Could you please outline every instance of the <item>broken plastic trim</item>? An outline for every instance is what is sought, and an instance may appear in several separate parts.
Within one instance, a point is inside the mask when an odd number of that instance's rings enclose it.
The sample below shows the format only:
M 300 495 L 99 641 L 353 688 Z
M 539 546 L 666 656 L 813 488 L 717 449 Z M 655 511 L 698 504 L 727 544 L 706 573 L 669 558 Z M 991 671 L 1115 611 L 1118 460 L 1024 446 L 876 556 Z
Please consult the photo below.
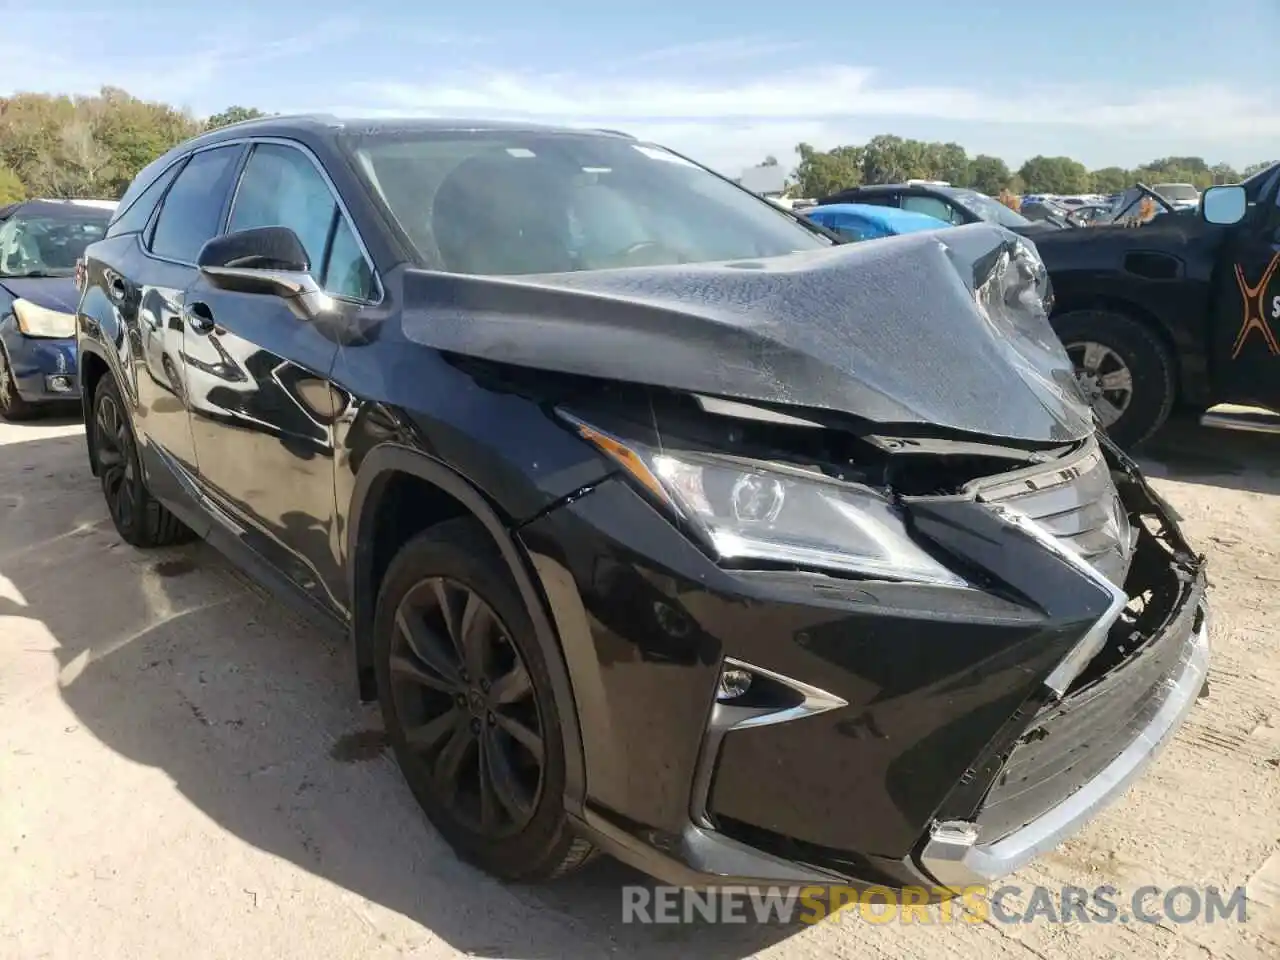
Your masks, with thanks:
M 823 424 L 774 411 L 751 404 L 698 394 L 693 394 L 694 398 L 704 412 L 732 418 L 782 425 L 815 428 L 822 428 Z
M 1107 608 L 1080 640 L 1068 652 L 1045 680 L 1045 686 L 1060 699 L 1065 695 L 1071 684 L 1105 645 L 1111 629 L 1129 602 L 1126 592 L 1061 542 L 1052 534 L 1023 514 L 1002 504 L 990 503 L 986 506 L 1000 518 L 1021 531 L 1076 570 L 1110 596 Z

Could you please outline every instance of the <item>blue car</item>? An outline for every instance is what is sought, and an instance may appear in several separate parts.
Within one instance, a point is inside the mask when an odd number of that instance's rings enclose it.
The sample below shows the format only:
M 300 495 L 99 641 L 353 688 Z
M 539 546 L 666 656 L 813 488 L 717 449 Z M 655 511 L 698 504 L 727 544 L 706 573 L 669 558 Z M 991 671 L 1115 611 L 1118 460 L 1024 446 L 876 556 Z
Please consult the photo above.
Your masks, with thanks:
M 75 320 L 78 298 L 75 276 L 77 262 L 88 244 L 103 238 L 115 205 L 105 201 L 28 200 L 0 208 L 0 417 L 16 421 L 31 416 L 43 403 L 79 400 L 79 387 L 76 373 Z
M 811 220 L 849 240 L 859 241 L 922 231 L 942 229 L 951 226 L 948 222 L 922 213 L 869 204 L 841 203 L 816 206 L 802 212 Z

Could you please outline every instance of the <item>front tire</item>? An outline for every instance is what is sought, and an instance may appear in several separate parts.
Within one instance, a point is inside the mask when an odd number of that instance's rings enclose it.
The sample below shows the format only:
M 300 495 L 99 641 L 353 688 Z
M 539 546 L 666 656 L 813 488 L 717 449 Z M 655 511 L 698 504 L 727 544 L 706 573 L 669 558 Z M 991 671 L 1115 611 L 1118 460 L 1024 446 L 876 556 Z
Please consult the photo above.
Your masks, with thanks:
M 115 528 L 126 542 L 138 548 L 151 548 L 171 545 L 194 539 L 194 534 L 149 493 L 143 478 L 135 435 L 127 408 L 113 379 L 105 375 L 99 382 L 94 397 L 92 418 L 86 426 L 90 432 L 103 494 Z
M 1159 337 L 1144 324 L 1125 314 L 1109 310 L 1089 309 L 1070 312 L 1054 319 L 1054 328 L 1072 360 L 1081 387 L 1110 438 L 1121 448 L 1133 448 L 1153 435 L 1168 419 L 1177 399 L 1174 358 Z
M 0 417 L 11 422 L 25 421 L 32 418 L 36 412 L 35 406 L 22 398 L 18 393 L 16 381 L 5 350 L 0 347 Z
M 563 739 L 546 663 L 525 605 L 507 567 L 484 527 L 471 517 L 444 522 L 412 538 L 392 560 L 379 591 L 374 624 L 374 653 L 383 722 L 406 782 L 430 821 L 463 859 L 506 881 L 539 881 L 563 875 L 585 862 L 593 851 L 590 843 L 571 832 L 563 806 L 566 773 Z

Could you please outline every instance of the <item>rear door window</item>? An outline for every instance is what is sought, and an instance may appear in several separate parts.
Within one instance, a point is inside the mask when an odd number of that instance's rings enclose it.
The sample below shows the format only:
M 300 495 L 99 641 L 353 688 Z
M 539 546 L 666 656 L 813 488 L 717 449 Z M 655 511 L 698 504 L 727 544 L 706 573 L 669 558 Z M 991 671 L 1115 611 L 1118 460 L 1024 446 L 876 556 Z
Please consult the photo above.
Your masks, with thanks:
M 157 256 L 193 265 L 205 242 L 218 234 L 225 200 L 242 147 L 238 144 L 206 150 L 194 155 L 174 181 L 163 201 L 150 244 L 151 252 Z
M 160 198 L 183 166 L 181 160 L 173 164 L 140 193 L 111 225 L 106 233 L 108 237 L 140 232 L 144 230 Z

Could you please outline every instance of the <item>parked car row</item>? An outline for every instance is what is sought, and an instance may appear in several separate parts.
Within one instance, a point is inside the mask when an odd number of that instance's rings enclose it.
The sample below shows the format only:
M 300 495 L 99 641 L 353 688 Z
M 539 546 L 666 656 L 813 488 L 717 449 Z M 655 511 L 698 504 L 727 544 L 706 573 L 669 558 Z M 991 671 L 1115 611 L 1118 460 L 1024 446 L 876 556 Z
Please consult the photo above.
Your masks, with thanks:
M 601 849 L 669 881 L 688 885 L 873 883 L 959 887 L 1007 874 L 1063 840 L 1115 798 L 1181 725 L 1201 691 L 1209 659 L 1204 563 L 1130 458 L 1102 432 L 1048 318 L 1054 302 L 1041 254 L 972 196 L 947 194 L 961 222 L 863 207 L 787 212 L 665 148 L 620 134 L 495 123 L 271 117 L 226 127 L 182 144 L 140 172 L 100 239 L 85 248 L 77 340 L 88 458 L 120 537 L 141 549 L 201 536 L 351 643 L 361 698 L 378 701 L 400 768 L 427 817 L 464 858 L 505 879 L 559 877 Z M 1223 230 L 1271 195 L 1256 184 L 1206 198 L 1203 230 Z

